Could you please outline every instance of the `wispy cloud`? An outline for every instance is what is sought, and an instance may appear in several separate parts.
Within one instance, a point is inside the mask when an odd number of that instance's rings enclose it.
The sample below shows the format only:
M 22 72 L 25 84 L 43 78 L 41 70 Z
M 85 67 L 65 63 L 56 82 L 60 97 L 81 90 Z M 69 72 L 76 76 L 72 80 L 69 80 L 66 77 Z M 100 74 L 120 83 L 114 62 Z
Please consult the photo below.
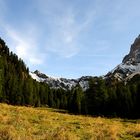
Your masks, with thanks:
M 67 65 L 72 68 L 75 67 L 80 67 L 80 65 L 87 67 L 92 65 L 93 63 L 96 65 L 101 62 L 111 64 L 108 60 L 117 61 L 119 56 L 121 61 L 122 53 L 125 49 L 126 52 L 129 46 L 125 43 L 122 43 L 133 39 L 138 32 L 139 22 L 140 18 L 140 14 L 138 11 L 140 2 L 137 0 L 133 1 L 123 0 L 112 1 L 108 0 L 103 1 L 101 0 L 43 0 L 18 1 L 18 5 L 16 0 L 11 1 L 9 0 L 0 0 L 0 36 L 4 38 L 11 50 L 24 60 L 26 64 L 33 68 L 37 64 L 39 65 L 39 69 L 46 69 L 46 64 L 48 69 L 50 68 L 52 73 L 60 70 L 58 69 L 54 72 L 53 68 L 58 66 L 63 69 L 65 65 Z M 84 72 L 84 68 L 81 68 L 78 74 L 83 70 Z
M 37 50 L 39 50 L 37 40 L 37 36 L 39 33 L 39 31 L 37 31 L 33 23 L 27 24 L 29 25 L 24 27 L 26 28 L 19 29 L 12 26 L 12 24 L 9 24 L 6 19 L 7 13 L 10 12 L 6 5 L 6 2 L 8 1 L 0 0 L 0 8 L 2 12 L 0 12 L 0 26 L 1 36 L 6 38 L 8 40 L 7 44 L 8 42 L 10 49 L 11 50 L 15 53 L 21 58 L 29 65 L 33 65 L 42 64 L 45 58 L 45 54 L 41 53 L 42 52 Z
M 29 22 L 28 20 L 28 25 L 24 23 L 23 24 L 22 26 L 25 28 L 20 28 L 18 27 L 12 26 L 12 23 L 10 24 L 5 17 L 7 17 L 9 12 L 10 12 L 6 4 L 7 1 L 1 0 L 0 1 L 0 10 L 1 8 L 0 17 L 0 25 L 1 37 L 5 37 L 3 38 L 8 40 L 7 44 L 8 42 L 10 49 L 11 50 L 15 53 L 27 63 L 25 64 L 32 65 L 37 65 L 42 64 L 45 60 L 46 57 L 44 52 L 40 50 L 38 49 L 40 49 L 37 41 L 38 41 L 39 32 L 40 32 L 36 27 L 36 25 L 31 21 Z M 17 23 L 18 25 L 18 20 Z
M 95 14 L 93 10 L 91 10 L 83 9 L 85 10 L 83 13 L 83 17 L 80 17 L 81 18 L 81 22 L 78 18 L 79 18 L 78 12 L 77 9 L 74 8 L 69 5 L 68 4 L 64 6 L 62 2 L 62 1 L 57 2 L 56 0 L 55 3 L 56 4 L 50 5 L 51 6 L 47 9 L 44 5 L 48 6 L 46 5 L 49 3 L 45 2 L 47 3 L 40 2 L 40 8 L 41 12 L 45 15 L 46 19 L 48 19 L 52 21 L 53 22 L 49 22 L 49 25 L 51 32 L 50 36 L 46 39 L 46 48 L 47 52 L 51 52 L 61 56 L 64 57 L 68 58 L 73 56 L 77 54 L 79 52 L 80 48 L 78 41 L 80 41 L 78 39 L 80 38 L 81 34 L 84 34 L 86 28 L 87 30 L 88 28 L 92 22 L 94 14 Z M 57 8 L 55 5 L 57 5 L 58 4 Z
M 15 49 L 15 54 L 16 52 L 18 56 L 23 59 L 29 64 L 33 65 L 36 64 L 34 65 L 42 64 L 44 60 L 45 56 L 45 55 L 39 51 L 39 49 L 37 45 L 38 45 L 35 37 L 34 34 L 36 34 L 36 32 L 31 32 L 31 30 L 27 31 L 29 30 L 23 31 L 27 33 L 25 34 L 20 34 L 22 33 L 15 30 L 10 27 L 8 27 L 6 28 L 7 34 L 12 40 L 12 44 L 11 44 L 14 51 Z

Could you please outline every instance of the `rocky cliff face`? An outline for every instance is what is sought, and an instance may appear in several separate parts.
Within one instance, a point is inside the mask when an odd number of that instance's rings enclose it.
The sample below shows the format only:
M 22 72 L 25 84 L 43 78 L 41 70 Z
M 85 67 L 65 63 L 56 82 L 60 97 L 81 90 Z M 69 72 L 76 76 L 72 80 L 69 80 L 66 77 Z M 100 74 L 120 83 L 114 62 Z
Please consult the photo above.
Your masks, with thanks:
M 136 74 L 140 74 L 140 34 L 135 40 L 133 44 L 132 43 L 131 48 L 129 54 L 125 56 L 121 64 L 120 64 L 114 69 L 107 74 L 106 77 L 106 78 L 110 77 L 109 78 L 113 77 L 119 80 L 120 81 L 124 81 L 131 78 Z
M 106 75 L 103 77 L 106 79 L 114 79 L 118 81 L 125 81 L 125 82 L 133 77 L 134 75 L 139 74 L 140 74 L 140 34 L 135 40 L 133 44 L 131 46 L 129 54 L 125 56 L 121 64 L 120 64 L 111 71 Z M 89 76 L 82 77 L 78 79 L 74 79 L 58 78 L 51 77 L 47 76 L 44 74 L 36 70 L 35 72 L 30 72 L 31 77 L 39 82 L 44 82 L 48 84 L 51 88 L 61 88 L 65 90 L 70 90 L 78 85 L 80 85 L 84 91 L 85 90 L 88 89 L 89 85 L 89 79 L 93 77 Z
M 88 76 L 84 76 L 80 78 L 76 79 L 72 79 L 60 78 L 51 77 L 46 75 L 42 73 L 37 70 L 34 72 L 30 72 L 31 77 L 37 81 L 39 82 L 43 82 L 48 84 L 51 88 L 55 88 L 56 89 L 61 88 L 65 90 L 70 90 L 75 87 L 77 86 L 81 86 L 81 88 L 85 91 L 87 88 L 88 90 L 89 85 L 88 83 L 90 78 L 92 77 Z
M 122 62 L 127 64 L 131 64 L 129 63 L 134 64 L 140 63 L 140 34 L 135 40 L 133 44 L 131 46 L 130 53 L 124 57 L 124 58 Z

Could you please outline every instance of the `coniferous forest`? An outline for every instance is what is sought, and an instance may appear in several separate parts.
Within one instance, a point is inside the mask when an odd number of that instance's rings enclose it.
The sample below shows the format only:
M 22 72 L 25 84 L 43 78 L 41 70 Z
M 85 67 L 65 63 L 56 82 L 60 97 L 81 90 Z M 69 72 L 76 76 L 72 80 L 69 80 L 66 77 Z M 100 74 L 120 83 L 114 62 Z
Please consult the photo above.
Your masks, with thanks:
M 62 89 L 51 89 L 47 84 L 35 81 L 30 77 L 28 68 L 23 61 L 24 60 L 19 59 L 17 55 L 10 51 L 5 42 L 0 38 L 0 102 L 14 105 L 35 106 L 33 107 L 43 106 L 47 106 L 60 109 L 65 109 L 72 113 L 77 114 L 81 114 L 99 116 L 115 117 L 136 118 L 140 118 L 140 76 L 136 75 L 130 80 L 127 83 L 119 82 L 114 79 L 104 79 L 101 77 L 94 77 L 89 80 L 89 89 L 85 91 L 79 86 L 67 91 Z

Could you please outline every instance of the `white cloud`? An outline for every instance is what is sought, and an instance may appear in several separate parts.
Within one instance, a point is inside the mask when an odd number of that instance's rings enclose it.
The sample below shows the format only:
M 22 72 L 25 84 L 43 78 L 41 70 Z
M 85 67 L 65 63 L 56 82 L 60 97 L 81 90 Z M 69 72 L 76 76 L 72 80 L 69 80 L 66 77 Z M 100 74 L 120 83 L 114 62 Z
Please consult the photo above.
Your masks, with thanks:
M 42 64 L 45 59 L 45 54 L 40 52 L 39 50 L 37 42 L 37 38 L 39 34 L 39 31 L 36 29 L 34 24 L 33 24 L 31 20 L 30 23 L 29 22 L 27 27 L 26 25 L 24 29 L 19 29 L 12 26 L 13 25 L 8 23 L 10 22 L 7 22 L 6 18 L 5 18 L 8 13 L 10 12 L 8 8 L 7 7 L 6 2 L 8 1 L 0 0 L 0 10 L 1 8 L 0 17 L 0 25 L 1 37 L 5 37 L 2 39 L 6 39 L 9 41 L 5 42 L 9 45 L 10 49 L 11 50 L 15 53 L 26 62 L 26 63 L 31 65 Z
M 9 27 L 6 28 L 7 34 L 11 39 L 12 45 L 11 43 L 12 48 L 19 57 L 25 60 L 26 63 L 33 65 L 35 64 L 36 65 L 42 64 L 45 58 L 45 55 L 43 54 L 39 51 L 37 50 L 39 49 L 37 45 L 37 43 L 34 37 L 34 34 L 37 34 L 35 33 L 31 33 L 31 31 L 26 31 L 26 34 L 21 34 L 21 32 L 16 31 L 13 29 Z
M 43 64 L 43 60 L 41 59 L 36 58 L 38 57 L 33 57 L 29 58 L 29 60 L 31 64 L 36 64 L 34 65 L 39 64 L 37 65 L 42 64 Z
M 80 49 L 79 39 L 81 35 L 85 33 L 92 23 L 95 12 L 94 11 L 90 9 L 91 10 L 83 9 L 86 11 L 79 11 L 79 14 L 78 11 L 74 7 L 68 4 L 68 3 L 64 5 L 63 2 L 65 1 L 58 1 L 60 2 L 54 1 L 56 2 L 52 4 L 52 2 L 50 1 L 42 2 L 42 1 L 38 4 L 40 5 L 39 9 L 43 14 L 47 22 L 50 30 L 50 34 L 48 38 L 46 40 L 46 51 L 49 52 L 54 53 L 63 57 L 69 58 L 77 54 L 81 48 Z M 79 15 L 83 13 L 83 17 Z M 47 20 L 51 20 L 51 22 L 48 22 Z M 81 20 L 78 19 L 80 18 Z

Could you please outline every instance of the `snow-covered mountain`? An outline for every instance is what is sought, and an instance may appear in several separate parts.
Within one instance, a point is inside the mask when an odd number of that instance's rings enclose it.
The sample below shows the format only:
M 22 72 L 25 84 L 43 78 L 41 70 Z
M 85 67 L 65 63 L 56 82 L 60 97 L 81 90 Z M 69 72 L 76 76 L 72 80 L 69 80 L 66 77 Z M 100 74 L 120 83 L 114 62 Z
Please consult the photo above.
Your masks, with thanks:
M 92 77 L 88 76 L 84 76 L 80 78 L 76 79 L 72 79 L 60 78 L 51 77 L 46 75 L 42 73 L 37 70 L 34 72 L 30 72 L 30 76 L 34 79 L 39 82 L 44 82 L 48 84 L 51 88 L 61 88 L 65 90 L 71 90 L 72 88 L 78 86 L 76 85 L 80 85 L 83 90 L 86 91 L 84 90 L 88 89 L 89 85 L 88 83 L 90 78 Z
M 108 74 L 103 77 L 106 79 L 114 78 L 118 80 L 116 81 L 126 81 L 132 78 L 134 75 L 139 74 L 140 74 L 140 34 L 135 40 L 131 47 L 129 54 L 125 56 L 122 62 L 122 63 L 117 66 L 111 71 L 107 73 Z M 42 73 L 37 70 L 34 72 L 30 72 L 31 77 L 37 81 L 40 82 L 44 82 L 48 84 L 51 88 L 62 88 L 65 90 L 70 90 L 78 85 L 80 85 L 84 91 L 89 88 L 89 79 L 93 77 L 89 76 L 84 76 L 78 79 L 74 79 L 58 78 L 51 77 L 46 75 Z
M 112 77 L 117 79 L 119 81 L 125 81 L 132 78 L 134 75 L 139 74 L 140 74 L 140 34 L 135 40 L 133 44 L 132 43 L 131 48 L 129 54 L 125 56 L 121 64 L 120 64 L 111 71 L 106 75 L 106 78 L 112 78 Z

